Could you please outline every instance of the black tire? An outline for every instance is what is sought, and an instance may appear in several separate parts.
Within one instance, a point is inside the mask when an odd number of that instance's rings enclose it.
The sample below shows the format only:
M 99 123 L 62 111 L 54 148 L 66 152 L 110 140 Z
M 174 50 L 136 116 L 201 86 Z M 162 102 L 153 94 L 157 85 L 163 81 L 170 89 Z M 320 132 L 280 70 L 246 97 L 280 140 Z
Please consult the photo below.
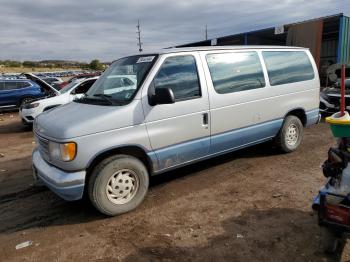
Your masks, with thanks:
M 134 157 L 125 155 L 116 155 L 103 160 L 95 167 L 88 182 L 88 194 L 91 202 L 100 212 L 109 216 L 113 216 L 125 213 L 135 209 L 144 199 L 148 189 L 149 183 L 149 176 L 146 167 L 141 161 Z M 115 192 L 118 197 L 120 192 L 123 193 L 130 191 L 128 185 L 132 185 L 132 188 L 137 188 L 132 193 L 130 199 L 125 203 L 119 203 L 123 201 L 126 201 L 127 197 L 123 198 L 124 197 L 115 198 L 112 196 Z M 117 173 L 119 178 L 113 182 L 117 183 L 116 187 L 113 183 L 112 176 L 116 176 Z M 114 191 L 107 190 L 108 184 L 110 189 L 115 186 Z M 128 173 L 132 177 L 130 181 L 128 177 Z M 136 182 L 137 180 L 138 186 L 135 186 Z M 123 172 L 117 172 L 123 170 Z
M 283 152 L 288 153 L 296 150 L 300 144 L 302 140 L 303 136 L 303 125 L 300 119 L 294 115 L 290 115 L 285 118 L 285 119 L 281 128 L 275 139 L 275 143 L 278 148 Z M 294 136 L 295 140 L 292 139 L 293 135 L 289 132 L 294 129 L 296 136 Z
M 32 97 L 24 97 L 26 98 L 22 98 L 19 103 L 18 107 L 20 107 L 27 103 L 31 102 L 31 101 L 35 99 Z

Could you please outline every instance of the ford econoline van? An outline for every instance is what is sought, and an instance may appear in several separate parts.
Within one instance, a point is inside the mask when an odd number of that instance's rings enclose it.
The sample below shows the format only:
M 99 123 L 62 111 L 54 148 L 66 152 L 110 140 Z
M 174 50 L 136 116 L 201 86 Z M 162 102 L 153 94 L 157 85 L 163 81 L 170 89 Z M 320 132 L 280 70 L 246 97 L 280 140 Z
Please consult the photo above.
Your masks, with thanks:
M 148 188 L 150 176 L 272 139 L 283 152 L 295 151 L 302 141 L 303 130 L 306 126 L 317 123 L 319 119 L 319 78 L 316 65 L 308 49 L 292 47 L 246 46 L 227 47 L 205 47 L 178 49 L 166 49 L 158 53 L 133 55 L 116 60 L 91 87 L 85 96 L 68 104 L 44 112 L 37 117 L 34 123 L 34 130 L 38 145 L 33 152 L 34 177 L 44 182 L 52 191 L 67 200 L 77 200 L 86 195 L 100 212 L 109 215 L 122 214 L 135 208 L 143 201 Z M 120 81 L 122 75 L 128 80 Z

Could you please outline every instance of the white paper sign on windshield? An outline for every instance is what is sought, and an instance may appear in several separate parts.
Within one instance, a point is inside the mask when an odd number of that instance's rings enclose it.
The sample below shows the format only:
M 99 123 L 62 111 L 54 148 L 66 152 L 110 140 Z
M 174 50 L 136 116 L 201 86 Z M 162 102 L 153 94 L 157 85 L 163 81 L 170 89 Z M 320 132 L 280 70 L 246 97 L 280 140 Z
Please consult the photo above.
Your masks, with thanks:
M 139 63 L 152 62 L 154 58 L 154 56 L 148 56 L 144 57 L 140 57 L 137 61 L 137 63 Z

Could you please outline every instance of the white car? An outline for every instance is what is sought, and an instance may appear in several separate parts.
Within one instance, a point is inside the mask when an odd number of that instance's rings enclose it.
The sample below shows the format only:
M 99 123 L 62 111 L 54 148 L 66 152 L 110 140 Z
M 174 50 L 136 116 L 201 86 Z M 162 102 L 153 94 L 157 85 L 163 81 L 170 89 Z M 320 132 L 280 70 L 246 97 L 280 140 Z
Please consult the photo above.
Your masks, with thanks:
M 94 77 L 92 78 L 84 79 L 79 82 L 73 82 L 69 84 L 59 91 L 59 95 L 51 97 L 45 99 L 37 100 L 27 104 L 23 105 L 19 110 L 20 117 L 22 118 L 22 122 L 26 125 L 32 124 L 35 118 L 41 113 L 48 110 L 61 105 L 66 104 L 73 101 L 74 99 L 82 97 L 90 88 L 93 84 L 99 77 Z

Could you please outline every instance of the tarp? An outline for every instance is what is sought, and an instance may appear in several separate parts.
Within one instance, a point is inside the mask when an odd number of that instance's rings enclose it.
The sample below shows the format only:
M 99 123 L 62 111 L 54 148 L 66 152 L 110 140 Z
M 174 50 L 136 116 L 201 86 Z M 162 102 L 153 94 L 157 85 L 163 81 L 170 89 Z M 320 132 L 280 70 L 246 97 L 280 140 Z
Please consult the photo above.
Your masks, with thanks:
M 318 67 L 320 66 L 321 44 L 322 40 L 323 26 L 323 20 L 318 20 L 302 23 L 292 25 L 288 28 L 288 32 L 287 36 L 286 45 L 290 46 L 294 46 L 305 47 L 309 48 L 313 56 Z

